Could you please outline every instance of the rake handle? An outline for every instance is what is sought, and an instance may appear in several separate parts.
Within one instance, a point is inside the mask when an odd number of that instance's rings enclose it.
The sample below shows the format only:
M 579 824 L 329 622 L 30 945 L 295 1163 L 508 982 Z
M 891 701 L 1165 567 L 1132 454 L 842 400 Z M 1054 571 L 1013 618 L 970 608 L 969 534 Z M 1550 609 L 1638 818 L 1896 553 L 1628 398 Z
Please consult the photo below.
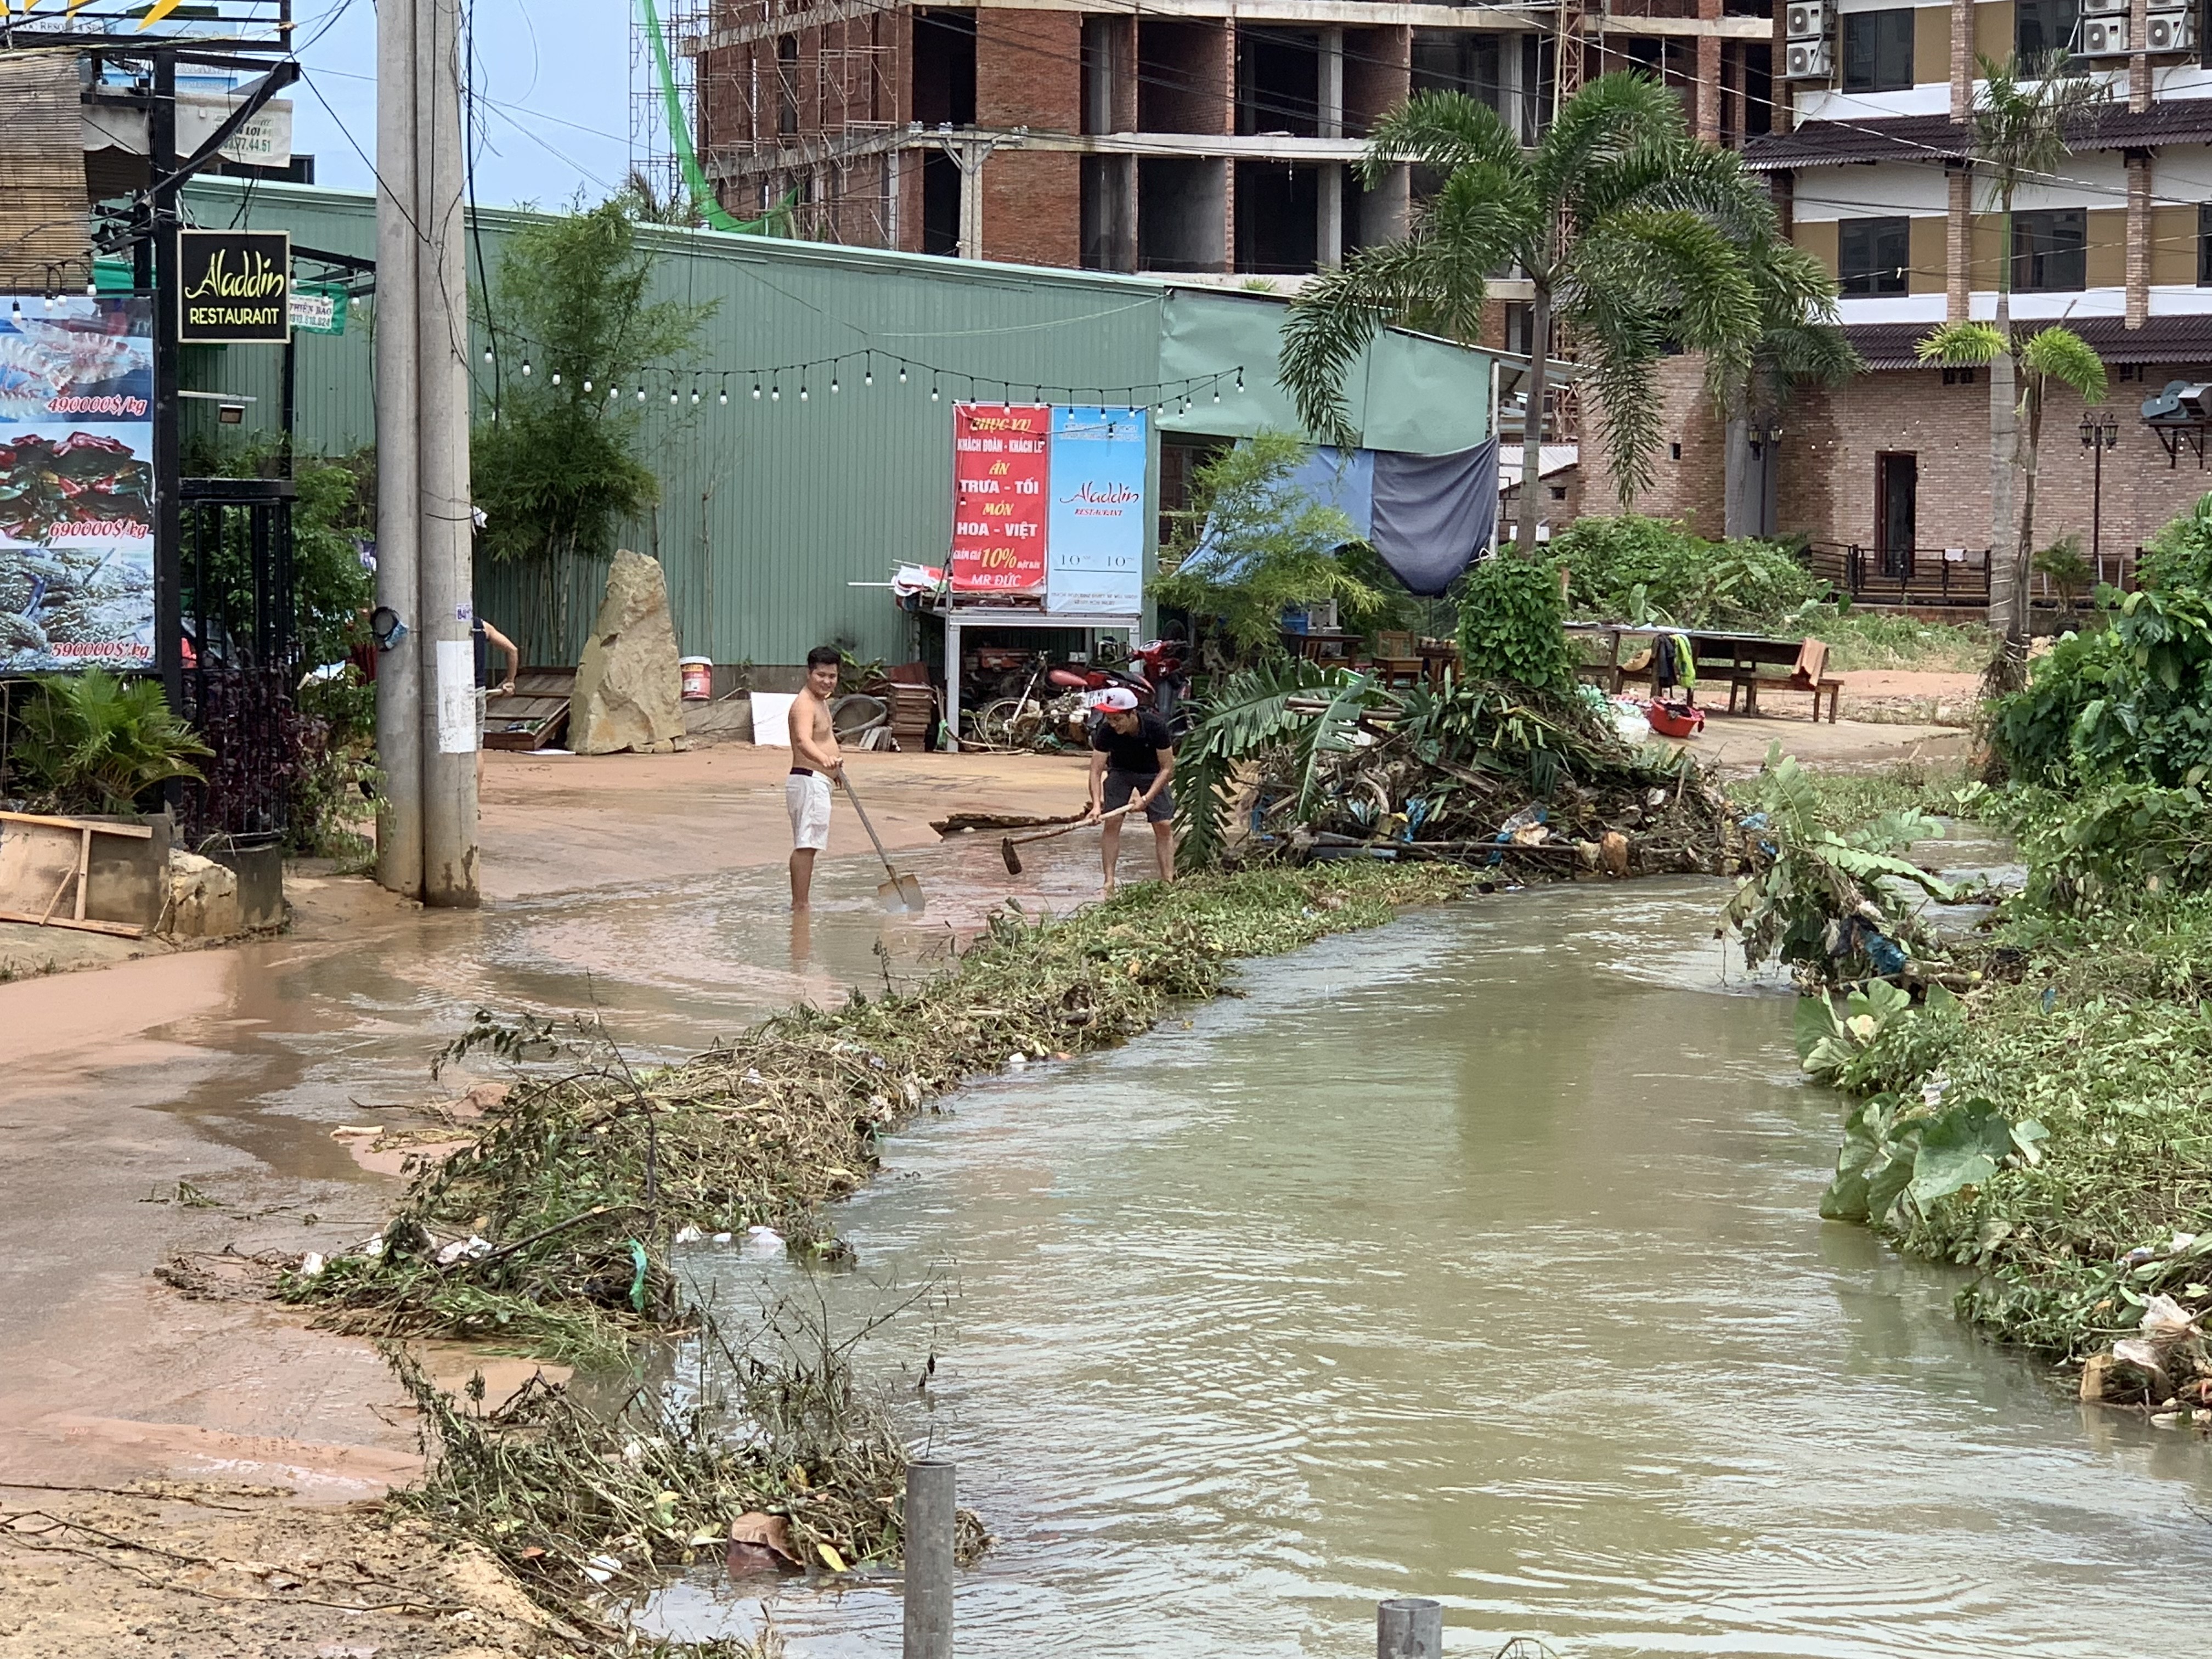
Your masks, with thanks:
M 1094 821 L 1085 818 L 1045 831 L 1020 837 L 1007 837 L 1011 845 L 1019 846 L 1060 836 L 1091 825 Z M 1100 823 L 1135 809 L 1137 804 L 1133 801 L 1103 812 L 1096 822 Z

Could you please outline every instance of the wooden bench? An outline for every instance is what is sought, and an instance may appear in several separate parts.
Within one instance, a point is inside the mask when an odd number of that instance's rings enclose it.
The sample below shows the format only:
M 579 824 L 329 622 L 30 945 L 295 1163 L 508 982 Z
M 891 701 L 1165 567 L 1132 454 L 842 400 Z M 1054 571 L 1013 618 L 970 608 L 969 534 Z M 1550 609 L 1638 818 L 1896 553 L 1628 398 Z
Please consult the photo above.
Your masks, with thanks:
M 1723 675 L 1729 685 L 1729 713 L 1735 714 L 1739 690 L 1742 693 L 1746 714 L 1755 715 L 1759 713 L 1759 696 L 1762 688 L 1768 690 L 1810 691 L 1813 697 L 1813 720 L 1820 722 L 1821 699 L 1826 696 L 1829 723 L 1837 723 L 1842 682 L 1838 678 L 1824 677 L 1811 684 L 1794 676 L 1788 678 L 1753 673 Z

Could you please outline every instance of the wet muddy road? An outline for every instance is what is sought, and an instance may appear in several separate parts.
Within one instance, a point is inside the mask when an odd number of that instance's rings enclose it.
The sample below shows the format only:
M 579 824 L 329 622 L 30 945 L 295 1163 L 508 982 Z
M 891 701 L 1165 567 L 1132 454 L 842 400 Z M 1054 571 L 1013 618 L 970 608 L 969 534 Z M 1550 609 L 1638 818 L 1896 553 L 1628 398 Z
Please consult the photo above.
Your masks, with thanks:
M 1369 1650 L 1376 1598 L 1413 1593 L 1443 1598 L 1451 1652 L 1493 1653 L 1512 1634 L 1539 1635 L 1564 1655 L 2079 1656 L 2184 1650 L 2212 1625 L 2212 1458 L 2203 1441 L 2081 1410 L 2030 1364 L 1967 1336 L 1948 1311 L 1954 1282 L 1814 1213 L 1838 1131 L 1834 1101 L 1797 1079 L 1784 995 L 1728 981 L 1711 931 L 1711 884 L 1534 892 L 1446 908 L 1249 970 L 1249 993 L 1112 1054 L 990 1081 L 890 1146 L 888 1173 L 842 1218 L 864 1267 L 831 1292 L 847 1316 L 942 1277 L 951 1307 L 871 1347 L 885 1375 L 938 1350 L 927 1433 L 1002 1540 L 958 1593 L 963 1656 L 1348 1656 Z M 649 1622 L 691 1635 L 751 1628 L 763 1593 L 799 1656 L 896 1653 L 899 1605 L 889 1589 L 730 1585 L 700 1577 L 659 1596 Z M 733 1309 L 754 1305 L 770 1274 L 707 1253 L 691 1261 Z

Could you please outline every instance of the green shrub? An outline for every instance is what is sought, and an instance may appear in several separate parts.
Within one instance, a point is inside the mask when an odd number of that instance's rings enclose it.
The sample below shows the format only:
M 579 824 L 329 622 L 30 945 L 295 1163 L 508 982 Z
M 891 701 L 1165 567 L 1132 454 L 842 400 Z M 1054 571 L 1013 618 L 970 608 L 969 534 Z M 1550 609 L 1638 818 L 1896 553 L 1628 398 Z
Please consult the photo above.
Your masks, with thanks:
M 1823 597 L 1826 585 L 1790 551 L 1773 544 L 1744 538 L 1713 543 L 1690 533 L 1679 521 L 1626 514 L 1582 519 L 1553 542 L 1550 553 L 1569 574 L 1569 605 L 1575 613 L 1609 620 L 1770 632 L 1780 629 L 1792 613 Z
M 1574 659 L 1566 641 L 1558 570 L 1554 565 L 1500 554 L 1480 562 L 1466 574 L 1460 600 L 1459 647 L 1464 671 L 1469 678 L 1500 681 L 1543 690 L 1565 690 L 1574 684 Z

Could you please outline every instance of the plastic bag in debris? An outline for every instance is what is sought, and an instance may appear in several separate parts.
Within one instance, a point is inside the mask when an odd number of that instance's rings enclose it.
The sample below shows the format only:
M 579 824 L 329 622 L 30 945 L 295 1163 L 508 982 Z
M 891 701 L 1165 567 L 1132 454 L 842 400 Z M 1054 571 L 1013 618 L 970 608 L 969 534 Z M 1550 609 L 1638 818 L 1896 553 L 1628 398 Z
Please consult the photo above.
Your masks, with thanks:
M 775 1230 L 763 1225 L 754 1225 L 748 1228 L 742 1254 L 747 1258 L 759 1260 L 773 1259 L 785 1254 L 785 1241 Z
M 687 1224 L 674 1235 L 672 1242 L 678 1245 L 697 1243 L 702 1240 L 705 1236 L 702 1229 L 692 1224 Z
M 2162 1349 L 2167 1348 L 2197 1333 L 2192 1316 L 2168 1294 L 2159 1293 L 2149 1298 L 2138 1326 L 2145 1339 Z
M 1650 720 L 1640 701 L 1630 698 L 1607 699 L 1605 711 L 1613 721 L 1621 739 L 1632 747 L 1638 747 L 1651 740 L 1653 733 Z
M 440 1266 L 446 1266 L 464 1259 L 474 1260 L 488 1255 L 493 1248 L 488 1240 L 473 1235 L 465 1240 L 450 1243 L 437 1250 L 435 1260 Z

